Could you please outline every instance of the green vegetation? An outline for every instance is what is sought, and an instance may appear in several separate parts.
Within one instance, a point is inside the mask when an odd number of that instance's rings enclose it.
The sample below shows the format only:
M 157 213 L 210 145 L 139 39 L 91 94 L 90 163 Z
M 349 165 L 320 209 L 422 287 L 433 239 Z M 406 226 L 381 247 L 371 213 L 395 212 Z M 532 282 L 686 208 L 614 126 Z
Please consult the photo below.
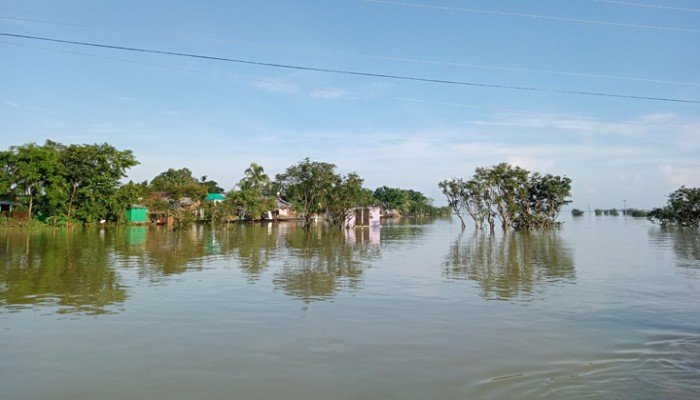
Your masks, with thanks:
M 572 215 L 575 217 L 583 216 L 585 212 L 579 209 L 574 208 L 573 210 L 572 208 Z
M 688 188 L 681 186 L 682 187 L 671 193 L 668 197 L 667 205 L 660 208 L 655 208 L 648 213 L 648 218 L 653 221 L 657 221 L 662 225 L 673 225 L 689 227 L 698 227 L 700 224 L 700 188 Z
M 461 214 L 462 209 L 473 219 L 476 228 L 481 229 L 486 222 L 492 232 L 494 230 L 496 217 L 500 220 L 502 229 L 506 230 L 510 228 L 521 229 L 545 228 L 554 226 L 562 206 L 569 203 L 571 180 L 567 177 L 532 173 L 522 168 L 504 163 L 495 166 L 476 169 L 473 177 L 467 181 L 455 178 L 437 183 L 446 196 L 449 205 L 461 220 L 463 229 L 465 224 Z
M 47 141 L 43 146 L 28 144 L 12 147 L 6 151 L 0 152 L 0 188 L 6 196 L 20 200 L 20 204 L 26 206 L 28 221 L 37 216 L 41 221 L 51 219 L 55 224 L 58 220 L 88 222 L 94 222 L 104 219 L 115 219 L 126 211 L 127 203 L 120 203 L 124 196 L 118 196 L 119 180 L 125 176 L 125 171 L 138 163 L 130 150 L 120 151 L 107 144 L 81 145 L 72 145 L 66 146 L 55 142 Z
M 432 206 L 432 199 L 428 198 L 421 193 L 413 190 L 406 190 L 398 188 L 392 188 L 385 186 L 376 189 L 372 194 L 379 204 L 387 210 L 395 210 L 401 213 L 415 215 L 439 215 L 446 210 Z
M 637 218 L 644 218 L 648 217 L 649 213 L 649 212 L 644 210 L 632 208 L 630 208 L 623 211 L 625 215 Z
M 107 144 L 65 145 L 48 140 L 44 145 L 30 144 L 10 147 L 7 151 L 0 151 L 0 200 L 9 200 L 14 212 L 1 215 L 0 225 L 34 226 L 38 224 L 69 225 L 73 223 L 124 222 L 127 209 L 133 205 L 147 208 L 150 220 L 180 229 L 197 222 L 220 224 L 233 220 L 259 220 L 265 216 L 274 218 L 279 202 L 291 204 L 296 217 L 303 218 L 307 229 L 313 220 L 321 218 L 336 226 L 343 226 L 354 207 L 381 205 L 400 214 L 430 215 L 440 213 L 443 209 L 432 207 L 432 200 L 417 191 L 382 186 L 374 191 L 363 187 L 363 180 L 356 172 L 343 175 L 336 173 L 334 164 L 313 161 L 306 159 L 288 168 L 272 181 L 260 164 L 252 163 L 244 172 L 244 176 L 233 189 L 227 192 L 216 182 L 205 176 L 197 179 L 188 168 L 170 168 L 154 177 L 151 181 L 121 183 L 128 169 L 138 164 L 131 151 L 117 149 Z

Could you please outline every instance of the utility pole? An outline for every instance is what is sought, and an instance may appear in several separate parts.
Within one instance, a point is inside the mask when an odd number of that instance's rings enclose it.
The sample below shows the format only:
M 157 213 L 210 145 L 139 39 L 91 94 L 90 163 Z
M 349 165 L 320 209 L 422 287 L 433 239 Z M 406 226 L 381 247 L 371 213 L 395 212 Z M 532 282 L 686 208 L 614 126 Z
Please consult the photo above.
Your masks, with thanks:
M 624 205 L 623 214 L 625 216 L 627 216 L 626 200 L 623 200 Z

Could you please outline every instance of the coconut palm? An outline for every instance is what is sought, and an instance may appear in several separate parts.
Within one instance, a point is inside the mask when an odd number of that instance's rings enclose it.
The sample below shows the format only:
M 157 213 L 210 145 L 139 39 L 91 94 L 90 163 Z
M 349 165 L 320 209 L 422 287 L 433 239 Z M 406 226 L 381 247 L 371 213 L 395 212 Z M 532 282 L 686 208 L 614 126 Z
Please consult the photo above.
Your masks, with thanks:
M 261 189 L 271 181 L 268 175 L 264 173 L 264 168 L 256 163 L 251 163 L 249 167 L 245 171 L 245 177 L 240 181 L 239 186 L 241 187 Z

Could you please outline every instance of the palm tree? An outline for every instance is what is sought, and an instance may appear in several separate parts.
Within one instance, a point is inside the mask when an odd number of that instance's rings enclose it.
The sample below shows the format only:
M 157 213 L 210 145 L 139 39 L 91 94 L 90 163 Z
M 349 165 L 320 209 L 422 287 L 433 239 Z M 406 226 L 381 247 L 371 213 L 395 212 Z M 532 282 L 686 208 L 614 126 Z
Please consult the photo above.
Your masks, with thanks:
M 270 182 L 270 179 L 268 175 L 264 173 L 263 167 L 253 162 L 245 171 L 245 177 L 241 181 L 239 185 L 242 187 L 245 186 L 252 188 L 260 189 Z

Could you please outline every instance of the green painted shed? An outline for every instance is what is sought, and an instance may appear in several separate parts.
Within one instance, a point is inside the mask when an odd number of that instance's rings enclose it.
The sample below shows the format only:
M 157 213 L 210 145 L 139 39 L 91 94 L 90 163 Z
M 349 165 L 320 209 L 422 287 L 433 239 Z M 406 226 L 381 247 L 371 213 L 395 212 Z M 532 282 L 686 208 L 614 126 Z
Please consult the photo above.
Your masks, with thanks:
M 144 223 L 148 222 L 148 211 L 146 207 L 139 205 L 133 204 L 126 210 L 125 217 L 128 223 Z

